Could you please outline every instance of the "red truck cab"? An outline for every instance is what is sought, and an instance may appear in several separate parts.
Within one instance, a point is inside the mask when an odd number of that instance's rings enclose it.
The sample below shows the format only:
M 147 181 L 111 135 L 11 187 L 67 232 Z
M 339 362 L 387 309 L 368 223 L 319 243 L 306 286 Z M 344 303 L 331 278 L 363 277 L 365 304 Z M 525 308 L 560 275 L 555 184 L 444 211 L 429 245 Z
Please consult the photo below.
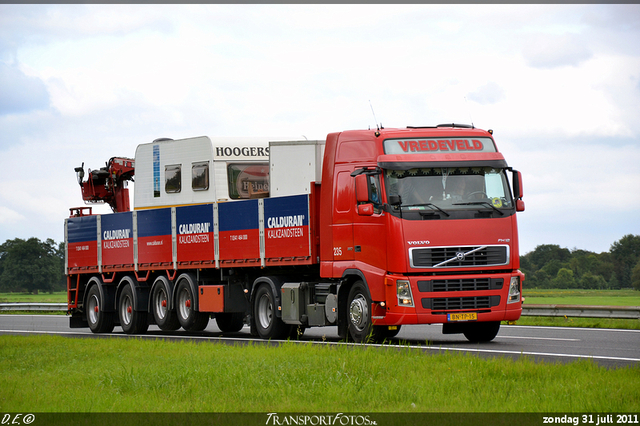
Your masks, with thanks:
M 491 132 L 467 126 L 450 124 L 426 128 L 384 129 L 333 133 L 327 137 L 322 180 L 320 216 L 320 275 L 325 278 L 341 278 L 355 281 L 358 294 L 341 297 L 343 309 L 347 314 L 346 326 L 356 340 L 373 331 L 385 335 L 394 335 L 402 324 L 444 323 L 443 333 L 464 333 L 471 341 L 487 341 L 496 336 L 501 321 L 519 319 L 521 312 L 521 290 L 523 275 L 519 270 L 519 257 L 516 212 L 524 210 L 520 173 L 511 169 L 497 148 Z M 513 187 L 509 186 L 508 174 L 512 175 Z

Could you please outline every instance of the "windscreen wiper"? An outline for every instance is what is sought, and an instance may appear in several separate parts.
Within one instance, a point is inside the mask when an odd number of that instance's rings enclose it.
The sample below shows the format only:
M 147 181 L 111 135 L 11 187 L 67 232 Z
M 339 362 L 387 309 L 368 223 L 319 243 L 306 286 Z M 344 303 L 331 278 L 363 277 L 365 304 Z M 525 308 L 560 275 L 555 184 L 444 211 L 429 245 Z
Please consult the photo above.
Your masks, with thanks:
M 423 206 L 430 207 L 444 214 L 449 218 L 450 214 L 441 208 L 436 205 L 432 203 L 419 203 L 421 204 L 401 205 L 401 207 L 421 207 Z
M 504 215 L 504 212 L 503 212 L 497 208 L 492 204 L 486 201 L 478 201 L 476 202 L 454 203 L 453 205 L 483 205 L 487 206 L 491 208 L 502 215 Z

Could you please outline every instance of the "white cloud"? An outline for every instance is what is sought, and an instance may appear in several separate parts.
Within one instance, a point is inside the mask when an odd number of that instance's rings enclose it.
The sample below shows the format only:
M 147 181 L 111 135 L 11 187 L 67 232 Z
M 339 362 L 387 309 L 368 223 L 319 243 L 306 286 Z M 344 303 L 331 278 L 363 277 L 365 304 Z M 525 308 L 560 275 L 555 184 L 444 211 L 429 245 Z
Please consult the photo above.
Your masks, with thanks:
M 496 139 L 509 164 L 524 172 L 527 211 L 520 217 L 522 249 L 549 242 L 571 247 L 607 249 L 609 244 L 626 233 L 640 233 L 634 213 L 640 209 L 637 195 L 614 186 L 630 178 L 640 180 L 633 168 L 640 162 L 640 126 L 636 116 L 640 106 L 640 49 L 637 44 L 640 15 L 637 5 L 75 5 L 0 5 L 0 61 L 28 88 L 23 114 L 0 115 L 1 180 L 0 241 L 17 236 L 62 239 L 62 222 L 70 207 L 82 204 L 73 170 L 75 166 L 98 167 L 113 155 L 133 156 L 137 145 L 161 137 L 179 138 L 200 135 L 301 135 L 320 139 L 330 132 L 376 125 L 369 103 L 385 127 L 473 121 L 477 127 L 494 128 Z M 590 240 L 583 234 L 596 233 L 596 220 L 598 241 Z M 594 206 L 606 207 L 605 220 Z M 582 195 L 587 187 L 596 199 Z
M 468 95 L 468 99 L 479 103 L 480 104 L 493 104 L 498 102 L 505 98 L 505 92 L 497 83 L 493 82 L 489 82 Z
M 586 44 L 583 38 L 575 34 L 551 35 L 553 34 L 540 34 L 538 35 L 532 35 L 523 47 L 523 54 L 528 64 L 534 68 L 551 69 L 566 66 L 571 66 L 576 67 L 593 56 L 592 52 Z
M 0 62 L 0 86 L 2 89 L 2 94 L 0 97 L 0 115 L 24 113 L 34 110 L 47 108 L 49 105 L 49 94 L 43 81 L 36 77 L 29 76 L 17 67 Z
M 0 224 L 5 225 L 9 225 L 14 224 L 20 221 L 25 219 L 23 215 L 3 205 L 0 205 Z

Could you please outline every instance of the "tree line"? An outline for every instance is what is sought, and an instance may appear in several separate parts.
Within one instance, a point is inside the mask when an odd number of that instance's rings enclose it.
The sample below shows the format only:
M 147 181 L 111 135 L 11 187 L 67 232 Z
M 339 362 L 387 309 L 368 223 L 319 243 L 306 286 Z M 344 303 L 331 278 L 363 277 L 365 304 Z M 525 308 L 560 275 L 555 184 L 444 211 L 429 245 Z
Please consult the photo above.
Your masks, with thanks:
M 535 250 L 520 257 L 521 264 L 520 268 L 525 275 L 525 288 L 601 289 L 611 289 L 634 288 L 640 291 L 640 236 L 628 234 L 612 244 L 608 252 L 596 253 L 578 249 L 571 250 L 555 245 L 538 245 Z
M 539 245 L 532 251 L 520 257 L 521 269 L 525 274 L 525 288 L 559 288 L 610 289 L 633 288 L 640 290 L 640 236 L 628 234 L 612 244 L 609 252 L 596 253 L 578 249 L 572 250 L 555 245 Z M 66 282 L 64 274 L 64 243 L 57 244 L 51 238 L 44 241 L 34 238 L 23 240 L 19 238 L 5 241 L 0 247 L 0 292 L 15 292 L 62 291 L 66 289 Z
M 57 244 L 51 238 L 43 242 L 36 238 L 31 238 L 27 240 L 17 238 L 5 241 L 0 247 L 0 292 L 23 292 L 36 293 L 41 290 L 50 292 L 66 290 L 66 280 L 64 274 L 64 243 Z

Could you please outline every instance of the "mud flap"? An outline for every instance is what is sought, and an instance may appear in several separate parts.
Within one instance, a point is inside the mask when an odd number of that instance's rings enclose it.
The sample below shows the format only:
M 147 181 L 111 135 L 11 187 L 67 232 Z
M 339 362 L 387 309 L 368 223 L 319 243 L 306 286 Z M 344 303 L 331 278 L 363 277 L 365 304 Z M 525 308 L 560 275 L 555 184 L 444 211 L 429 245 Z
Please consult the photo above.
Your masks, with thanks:
M 76 311 L 69 318 L 69 327 L 72 328 L 88 328 L 88 323 L 86 319 L 86 315 Z

